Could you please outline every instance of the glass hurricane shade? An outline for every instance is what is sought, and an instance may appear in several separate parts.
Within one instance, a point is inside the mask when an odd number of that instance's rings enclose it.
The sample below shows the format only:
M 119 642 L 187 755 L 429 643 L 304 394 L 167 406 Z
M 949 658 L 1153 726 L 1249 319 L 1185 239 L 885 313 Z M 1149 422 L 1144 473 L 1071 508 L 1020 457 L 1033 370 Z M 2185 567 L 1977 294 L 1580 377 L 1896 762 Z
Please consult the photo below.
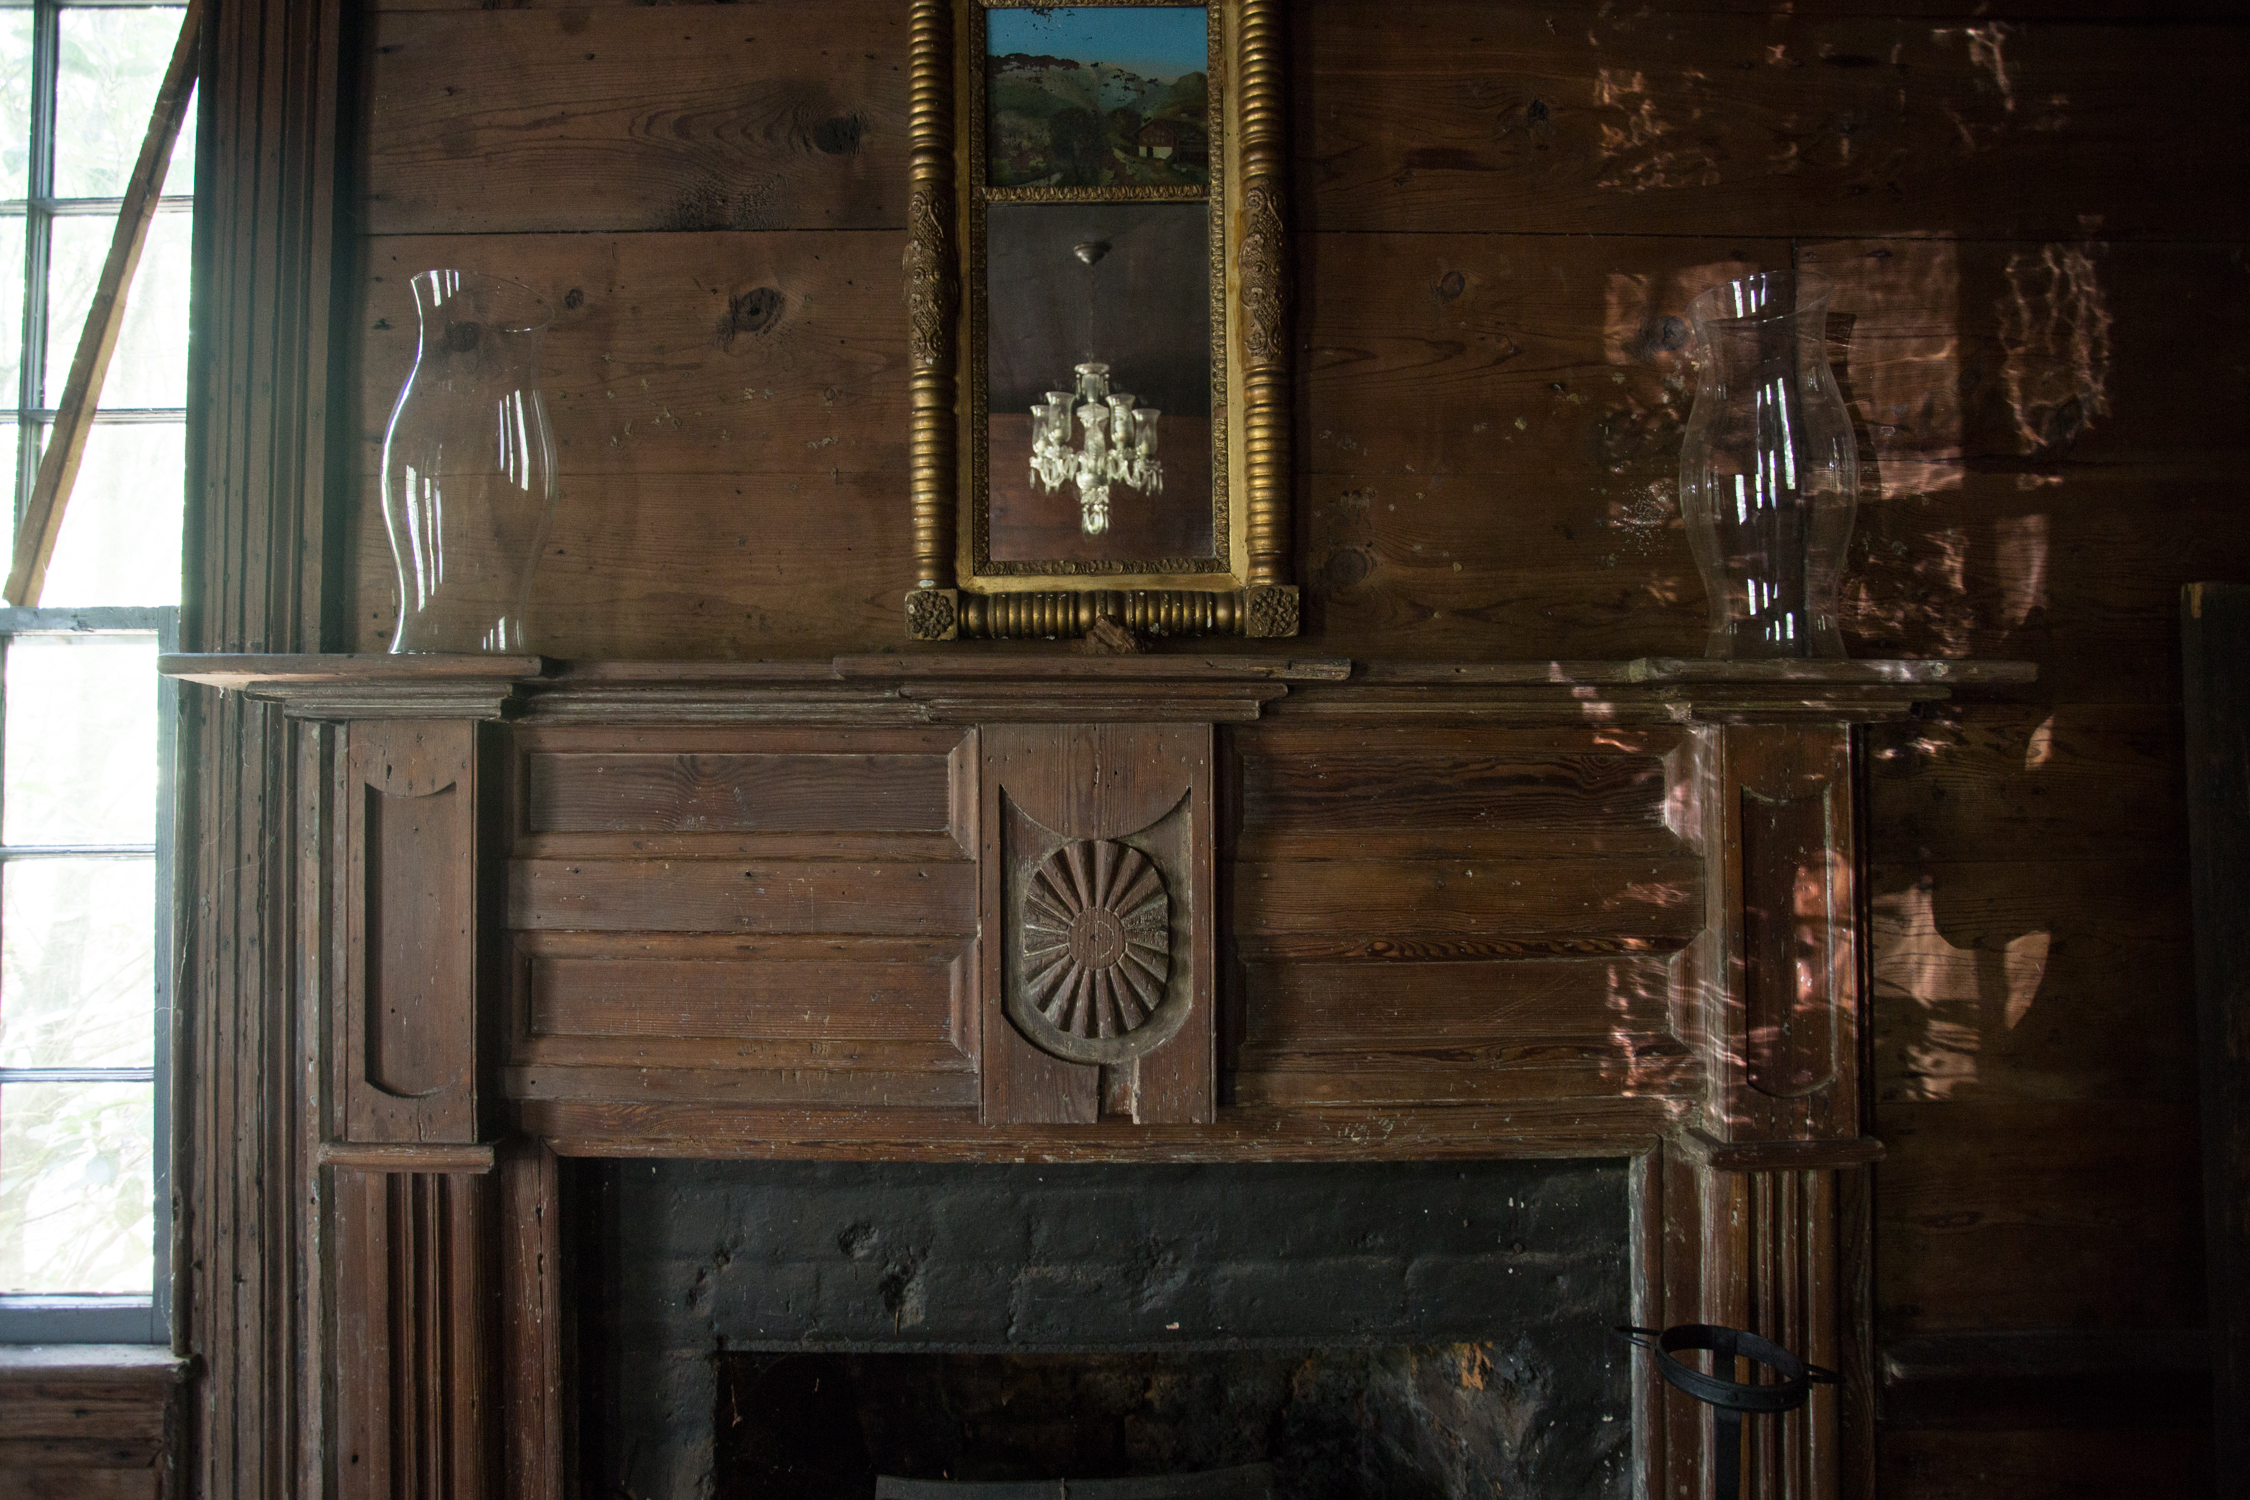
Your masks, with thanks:
M 1708 658 L 1734 659 L 1845 656 L 1837 615 L 1840 583 L 1858 493 L 1857 452 L 1849 413 L 1829 366 L 1825 320 L 1833 285 L 1810 272 L 1778 271 L 1744 277 L 1705 291 L 1689 305 L 1698 382 L 1681 456 L 1681 502 L 1688 538 L 1709 598 Z
M 1033 405 L 1031 475 L 1039 490 L 1049 494 L 1074 483 L 1080 498 L 1082 532 L 1092 536 L 1108 530 L 1110 486 L 1121 483 L 1150 496 L 1163 490 L 1162 466 L 1157 457 L 1159 411 L 1135 407 L 1133 394 L 1110 392 L 1108 364 L 1091 361 L 1076 366 L 1077 391 L 1048 391 L 1046 403 Z M 1074 413 L 1083 435 L 1074 448 L 1072 419 Z
M 419 326 L 415 363 L 394 405 L 384 441 L 382 471 L 384 513 L 401 594 L 392 652 L 523 652 L 525 647 L 524 617 L 535 567 L 555 510 L 557 465 L 552 431 L 538 382 L 541 341 L 552 317 L 548 302 L 517 282 L 461 270 L 433 269 L 411 278 Z

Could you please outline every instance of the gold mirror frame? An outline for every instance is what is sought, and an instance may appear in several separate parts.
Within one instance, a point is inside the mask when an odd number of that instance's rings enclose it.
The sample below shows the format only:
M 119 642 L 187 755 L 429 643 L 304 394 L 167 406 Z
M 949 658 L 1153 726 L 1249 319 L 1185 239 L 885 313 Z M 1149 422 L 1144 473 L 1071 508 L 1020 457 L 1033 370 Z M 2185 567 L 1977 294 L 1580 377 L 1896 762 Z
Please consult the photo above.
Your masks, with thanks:
M 993 201 L 1085 201 L 1055 189 L 987 189 L 971 165 L 983 149 L 984 16 L 989 9 L 1021 8 L 1024 0 L 911 0 L 909 244 L 905 255 L 911 370 L 910 483 L 916 585 L 904 596 L 908 635 L 917 640 L 1076 637 L 1105 617 L 1139 633 L 1288 637 L 1298 633 L 1298 590 L 1291 581 L 1290 383 L 1281 0 L 1205 0 L 1212 25 L 1211 82 L 1217 119 L 1208 203 L 1214 212 L 1212 386 L 1214 554 L 1182 571 L 1177 559 L 1133 563 L 991 563 L 988 555 L 988 494 L 983 472 L 985 209 Z M 1153 0 L 1075 0 L 1081 6 L 1149 4 Z M 1106 201 L 1129 201 L 1137 190 L 1107 190 Z M 1139 197 L 1179 196 L 1140 188 Z

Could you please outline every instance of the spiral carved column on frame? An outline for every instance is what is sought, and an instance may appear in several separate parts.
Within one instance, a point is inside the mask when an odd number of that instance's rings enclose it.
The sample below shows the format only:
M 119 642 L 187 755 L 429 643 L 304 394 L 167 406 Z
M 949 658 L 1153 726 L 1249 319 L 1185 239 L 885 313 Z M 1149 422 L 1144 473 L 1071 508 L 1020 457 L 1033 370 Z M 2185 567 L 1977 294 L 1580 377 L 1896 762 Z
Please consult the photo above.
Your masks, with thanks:
M 953 115 L 953 15 L 949 0 L 914 0 L 911 17 L 909 241 L 904 256 L 910 340 L 911 500 L 916 592 L 949 592 L 954 582 L 954 517 L 956 470 L 955 320 L 957 305 Z M 956 600 L 918 600 L 911 594 L 907 601 L 909 633 L 915 639 L 951 639 L 956 632 Z
M 1262 589 L 1294 589 L 1289 583 L 1289 549 L 1292 518 L 1289 343 L 1290 264 L 1287 234 L 1283 16 L 1280 4 L 1252 2 L 1243 6 L 1240 54 L 1240 181 L 1237 264 L 1241 290 L 1244 432 L 1248 494 L 1246 534 L 1251 635 L 1295 634 L 1295 598 L 1258 605 Z

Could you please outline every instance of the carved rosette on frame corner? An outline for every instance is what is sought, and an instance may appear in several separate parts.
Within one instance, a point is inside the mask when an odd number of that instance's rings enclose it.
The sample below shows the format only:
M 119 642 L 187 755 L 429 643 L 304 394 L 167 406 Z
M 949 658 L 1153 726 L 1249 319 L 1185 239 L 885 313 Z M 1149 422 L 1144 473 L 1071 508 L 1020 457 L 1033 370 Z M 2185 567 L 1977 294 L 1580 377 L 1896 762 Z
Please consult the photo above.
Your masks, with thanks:
M 1295 585 L 1256 585 L 1245 591 L 1243 631 L 1247 637 L 1263 639 L 1284 638 L 1296 636 L 1300 626 L 1300 592 Z
M 913 640 L 952 640 L 959 636 L 958 594 L 954 589 L 918 588 L 905 594 L 905 610 L 909 636 Z
M 1140 850 L 1109 840 L 1075 840 L 1054 851 L 1029 874 L 1019 927 L 1023 979 L 1011 1015 L 1034 1046 L 1072 1062 L 1119 1063 L 1141 1055 L 1166 1039 L 1173 1028 L 1155 1024 L 1165 1002 L 1172 968 L 1169 894 L 1155 865 Z

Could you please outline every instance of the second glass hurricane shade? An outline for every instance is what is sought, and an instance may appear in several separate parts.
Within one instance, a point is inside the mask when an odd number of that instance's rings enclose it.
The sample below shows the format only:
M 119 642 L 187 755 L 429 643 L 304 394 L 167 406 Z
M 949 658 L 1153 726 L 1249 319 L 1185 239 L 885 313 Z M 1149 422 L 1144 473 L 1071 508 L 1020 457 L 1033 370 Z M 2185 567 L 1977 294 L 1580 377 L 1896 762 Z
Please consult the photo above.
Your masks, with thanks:
M 1837 620 L 1841 575 L 1857 499 L 1857 452 L 1850 417 L 1831 370 L 1825 345 L 1830 282 L 1807 272 L 1757 274 L 1708 290 L 1690 304 L 1698 382 L 1681 458 L 1681 502 L 1687 534 L 1711 603 L 1707 656 L 1714 658 L 1842 658 L 1846 653 Z
M 526 651 L 524 621 L 532 579 L 556 506 L 556 454 L 539 380 L 540 346 L 551 316 L 547 302 L 519 283 L 460 270 L 437 269 L 411 279 L 419 325 L 416 361 L 392 411 L 382 454 L 384 514 L 399 579 L 400 603 L 393 653 Z

